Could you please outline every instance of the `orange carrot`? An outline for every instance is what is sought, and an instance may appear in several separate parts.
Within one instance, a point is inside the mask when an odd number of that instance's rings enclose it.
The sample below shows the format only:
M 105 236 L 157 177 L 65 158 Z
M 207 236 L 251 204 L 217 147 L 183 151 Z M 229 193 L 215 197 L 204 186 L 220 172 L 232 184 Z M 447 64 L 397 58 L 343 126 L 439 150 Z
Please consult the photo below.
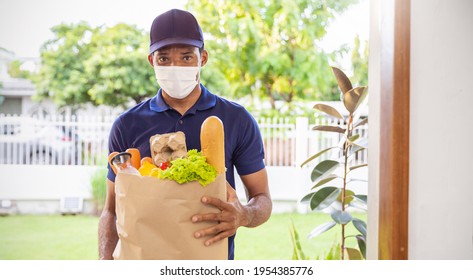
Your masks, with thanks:
M 117 174 L 117 172 L 116 168 L 112 163 L 113 156 L 114 157 L 119 153 L 117 152 L 113 152 L 109 154 L 108 158 L 108 162 L 114 173 Z
M 141 166 L 145 163 L 143 162 L 148 162 L 153 164 L 154 166 L 154 163 L 151 157 L 143 157 L 141 160 Z
M 132 166 L 136 168 L 137 170 L 140 168 L 140 164 L 141 158 L 140 152 L 138 149 L 134 148 L 130 148 L 125 151 L 131 154 L 131 162 Z

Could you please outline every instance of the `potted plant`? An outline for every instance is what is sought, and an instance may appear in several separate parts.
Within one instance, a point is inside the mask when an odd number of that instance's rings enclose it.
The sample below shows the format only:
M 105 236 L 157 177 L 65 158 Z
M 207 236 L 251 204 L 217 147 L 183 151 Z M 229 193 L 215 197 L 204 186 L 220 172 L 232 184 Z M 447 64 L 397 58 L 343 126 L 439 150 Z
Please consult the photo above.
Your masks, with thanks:
M 367 209 L 367 195 L 357 194 L 349 187 L 357 180 L 351 177 L 351 172 L 359 168 L 367 167 L 367 163 L 354 163 L 354 159 L 357 152 L 367 149 L 367 139 L 354 132 L 356 128 L 367 124 L 368 118 L 361 118 L 358 110 L 367 96 L 367 86 L 361 86 L 353 88 L 351 81 L 339 68 L 331 67 L 341 90 L 341 100 L 348 113 L 344 115 L 334 108 L 325 104 L 315 104 L 314 109 L 324 113 L 328 117 L 337 119 L 339 125 L 316 125 L 313 130 L 328 133 L 339 133 L 340 141 L 338 145 L 321 150 L 307 159 L 300 167 L 304 166 L 330 151 L 338 151 L 338 158 L 322 160 L 317 163 L 311 173 L 312 186 L 310 192 L 301 199 L 302 203 L 308 204 L 311 210 L 318 212 L 324 211 L 330 215 L 332 220 L 318 226 L 311 231 L 307 238 L 315 237 L 338 225 L 341 231 L 340 254 L 340 259 L 359 259 L 366 258 L 366 224 L 363 220 L 353 217 L 350 212 L 350 208 L 358 208 Z M 350 223 L 358 230 L 359 234 L 348 236 L 345 229 Z M 359 248 L 350 248 L 345 245 L 348 238 L 356 238 Z M 296 245 L 295 235 L 293 227 L 293 240 Z

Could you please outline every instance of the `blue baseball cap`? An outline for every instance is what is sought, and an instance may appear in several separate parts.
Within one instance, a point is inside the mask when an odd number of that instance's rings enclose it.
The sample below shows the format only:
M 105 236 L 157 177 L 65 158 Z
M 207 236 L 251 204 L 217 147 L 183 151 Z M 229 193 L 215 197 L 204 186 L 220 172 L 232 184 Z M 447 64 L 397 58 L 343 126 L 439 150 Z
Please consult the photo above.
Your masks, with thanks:
M 203 33 L 195 17 L 190 13 L 186 11 L 176 9 L 172 9 L 156 17 L 151 25 L 150 34 L 150 45 L 149 52 L 150 54 L 163 47 L 176 44 L 181 44 L 193 46 L 201 49 L 204 45 Z

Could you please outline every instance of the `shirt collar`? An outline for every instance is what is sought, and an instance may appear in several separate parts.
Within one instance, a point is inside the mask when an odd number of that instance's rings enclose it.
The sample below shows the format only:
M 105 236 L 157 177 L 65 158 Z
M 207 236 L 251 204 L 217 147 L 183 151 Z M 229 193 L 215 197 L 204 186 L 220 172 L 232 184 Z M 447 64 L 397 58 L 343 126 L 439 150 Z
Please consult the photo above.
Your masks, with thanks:
M 194 114 L 197 110 L 201 111 L 209 109 L 215 106 L 217 100 L 216 96 L 211 93 L 202 85 L 200 85 L 201 89 L 201 95 L 195 104 L 190 108 L 186 114 Z M 151 99 L 150 106 L 150 110 L 160 113 L 172 109 L 164 100 L 162 96 L 162 89 L 159 89 L 156 95 Z

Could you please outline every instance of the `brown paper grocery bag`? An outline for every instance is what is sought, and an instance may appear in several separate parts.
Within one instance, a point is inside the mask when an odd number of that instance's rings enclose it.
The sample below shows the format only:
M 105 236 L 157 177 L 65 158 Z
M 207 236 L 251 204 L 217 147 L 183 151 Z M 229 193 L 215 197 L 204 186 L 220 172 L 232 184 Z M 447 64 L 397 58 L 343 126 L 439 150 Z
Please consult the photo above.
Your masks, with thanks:
M 226 183 L 225 174 L 219 174 L 214 182 L 204 187 L 197 182 L 186 183 L 181 185 L 171 180 L 163 180 L 153 177 L 141 176 L 123 173 L 118 173 L 115 184 L 117 225 L 119 240 L 113 255 L 114 259 L 168 259 L 183 260 L 206 259 L 228 259 L 228 238 L 220 241 L 208 247 L 203 244 L 209 237 L 197 239 L 193 236 L 197 230 L 207 228 L 217 223 L 206 222 L 202 223 L 192 223 L 191 218 L 194 214 L 203 213 L 217 213 L 221 210 L 214 207 L 205 205 L 201 202 L 202 196 L 211 196 L 226 201 Z

